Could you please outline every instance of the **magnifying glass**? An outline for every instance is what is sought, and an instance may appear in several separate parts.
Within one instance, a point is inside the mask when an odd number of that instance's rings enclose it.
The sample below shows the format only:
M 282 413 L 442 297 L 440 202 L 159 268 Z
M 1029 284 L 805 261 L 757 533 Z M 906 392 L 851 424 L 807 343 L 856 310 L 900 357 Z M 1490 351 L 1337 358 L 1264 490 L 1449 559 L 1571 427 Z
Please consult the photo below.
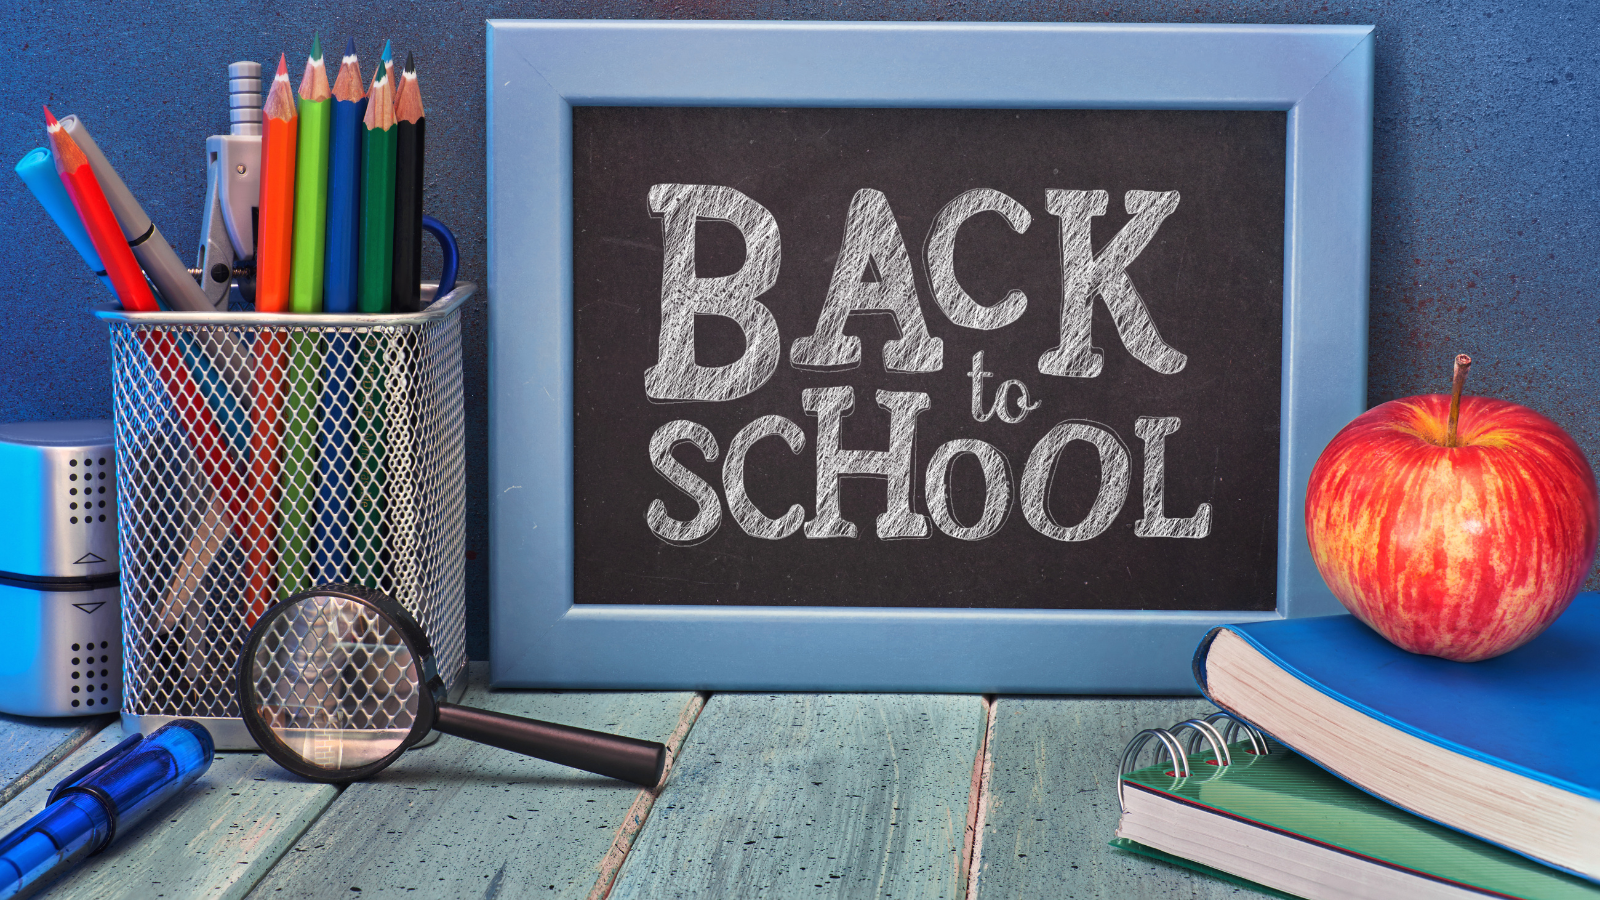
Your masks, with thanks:
M 367 778 L 383 769 L 433 730 L 651 788 L 661 780 L 667 749 L 661 744 L 460 706 L 445 701 L 446 687 L 437 673 L 432 650 L 422 629 L 405 609 L 380 592 L 352 585 L 327 585 L 296 594 L 267 610 L 251 629 L 238 665 L 236 684 L 243 719 L 259 746 L 277 763 L 307 779 L 335 783 Z

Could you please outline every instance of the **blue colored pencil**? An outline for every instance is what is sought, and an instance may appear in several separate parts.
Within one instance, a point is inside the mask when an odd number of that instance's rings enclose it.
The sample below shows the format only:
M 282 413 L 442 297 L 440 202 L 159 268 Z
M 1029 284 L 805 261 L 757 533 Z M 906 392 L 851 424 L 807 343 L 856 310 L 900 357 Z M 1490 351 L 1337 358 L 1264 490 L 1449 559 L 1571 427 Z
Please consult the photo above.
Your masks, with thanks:
M 354 313 L 357 308 L 360 223 L 361 157 L 363 124 L 367 103 L 353 38 L 349 38 L 334 86 L 328 177 L 323 311 L 329 313 Z
M 353 404 L 358 386 L 356 347 L 358 335 L 329 332 L 322 362 L 321 422 L 317 434 L 317 469 L 320 480 L 314 521 L 315 565 L 320 581 L 349 581 L 355 577 L 350 543 L 356 469 Z M 367 103 L 353 38 L 349 37 L 334 84 L 329 153 L 323 305 L 324 313 L 354 313 L 357 309 L 358 284 L 361 135 Z

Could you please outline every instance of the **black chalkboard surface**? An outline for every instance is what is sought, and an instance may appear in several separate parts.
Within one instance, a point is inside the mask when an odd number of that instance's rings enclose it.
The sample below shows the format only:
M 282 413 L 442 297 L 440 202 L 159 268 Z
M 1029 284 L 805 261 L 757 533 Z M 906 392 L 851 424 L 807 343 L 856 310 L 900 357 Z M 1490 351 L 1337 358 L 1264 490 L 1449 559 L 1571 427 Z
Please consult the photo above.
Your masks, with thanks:
M 1273 610 L 1276 602 L 1286 143 L 1285 112 L 573 107 L 574 595 L 575 603 L 1061 609 Z

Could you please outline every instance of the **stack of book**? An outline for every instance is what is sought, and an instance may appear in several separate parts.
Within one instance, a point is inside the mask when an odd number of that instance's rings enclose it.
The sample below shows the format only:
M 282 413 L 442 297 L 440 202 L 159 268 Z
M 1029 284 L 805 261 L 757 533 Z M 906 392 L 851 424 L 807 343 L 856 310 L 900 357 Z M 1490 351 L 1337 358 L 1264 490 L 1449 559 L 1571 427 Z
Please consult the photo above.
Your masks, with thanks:
M 1203 693 L 1223 710 L 1268 734 L 1282 747 L 1227 742 L 1219 730 L 1187 722 L 1187 748 L 1159 729 L 1141 735 L 1171 747 L 1165 762 L 1121 774 L 1122 814 L 1115 847 L 1221 873 L 1305 898 L 1434 897 L 1600 898 L 1600 595 L 1584 594 L 1538 639 L 1511 653 L 1485 662 L 1463 664 L 1401 651 L 1349 615 L 1215 628 L 1195 652 L 1195 674 Z

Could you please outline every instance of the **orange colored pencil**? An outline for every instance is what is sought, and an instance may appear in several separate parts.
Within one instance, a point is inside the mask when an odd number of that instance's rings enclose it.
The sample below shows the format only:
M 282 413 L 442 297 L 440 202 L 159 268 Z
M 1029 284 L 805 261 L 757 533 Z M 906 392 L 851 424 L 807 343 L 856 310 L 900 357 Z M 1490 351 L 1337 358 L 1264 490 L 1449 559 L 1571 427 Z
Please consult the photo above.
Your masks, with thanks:
M 297 105 L 290 85 L 285 56 L 281 54 L 274 80 L 263 108 L 264 126 L 258 221 L 256 307 L 258 312 L 286 313 L 290 311 L 290 281 L 292 260 L 296 157 L 298 148 L 298 118 Z
M 83 222 L 123 308 L 134 312 L 151 312 L 159 309 L 154 297 L 84 153 L 70 134 L 63 130 L 48 108 L 44 107 L 53 159 L 69 197 Z

